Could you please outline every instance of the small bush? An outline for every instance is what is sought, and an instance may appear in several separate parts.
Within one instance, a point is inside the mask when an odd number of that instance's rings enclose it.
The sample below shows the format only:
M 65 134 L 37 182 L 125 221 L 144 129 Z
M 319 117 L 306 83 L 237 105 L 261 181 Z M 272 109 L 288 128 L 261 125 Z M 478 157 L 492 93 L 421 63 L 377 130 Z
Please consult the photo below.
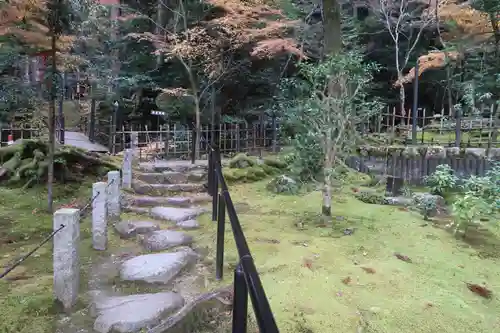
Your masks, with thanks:
M 371 191 L 361 191 L 356 194 L 357 199 L 365 203 L 372 204 L 376 204 L 383 205 L 385 201 L 385 198 L 383 194 L 377 192 Z
M 263 159 L 264 165 L 278 169 L 286 169 L 288 165 L 287 164 L 286 162 L 279 160 L 275 158 L 270 157 L 266 157 Z
M 233 157 L 229 162 L 229 167 L 232 168 L 241 168 L 239 169 L 251 167 L 257 164 L 256 159 L 247 155 L 243 153 L 240 153 Z
M 283 194 L 294 194 L 298 193 L 299 189 L 299 186 L 295 180 L 285 175 L 281 175 L 277 177 L 276 177 L 269 182 L 267 186 L 268 190 L 274 193 Z
M 430 188 L 430 193 L 443 196 L 447 192 L 454 189 L 458 180 L 450 166 L 445 164 L 440 164 L 442 165 L 438 165 L 435 172 L 429 176 L 425 177 L 424 179 L 426 183 Z

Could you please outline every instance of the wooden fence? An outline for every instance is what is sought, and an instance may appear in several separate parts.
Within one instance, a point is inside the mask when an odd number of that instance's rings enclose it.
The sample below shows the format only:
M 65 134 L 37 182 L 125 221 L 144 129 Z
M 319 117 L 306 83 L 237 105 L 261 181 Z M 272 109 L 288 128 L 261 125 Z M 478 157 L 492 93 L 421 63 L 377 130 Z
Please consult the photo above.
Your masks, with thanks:
M 396 108 L 387 108 L 381 113 L 371 118 L 367 123 L 361 127 L 365 134 L 370 136 L 378 141 L 388 144 L 399 143 L 408 144 L 413 143 L 412 139 L 415 134 L 416 140 L 415 144 L 426 144 L 450 146 L 473 147 L 500 147 L 500 135 L 498 135 L 500 128 L 500 121 L 495 114 L 493 106 L 489 107 L 481 106 L 480 111 L 477 115 L 458 118 L 448 110 L 446 113 L 444 109 L 438 114 L 434 114 L 426 109 L 419 109 L 416 119 L 416 125 L 413 129 L 413 120 L 412 111 L 408 110 L 405 114 L 397 113 Z
M 500 156 L 491 158 L 483 157 L 478 157 L 471 155 L 467 155 L 463 157 L 427 158 L 424 156 L 415 157 L 395 156 L 382 157 L 376 156 L 353 156 L 347 159 L 346 164 L 350 167 L 363 173 L 375 176 L 383 176 L 388 175 L 404 179 L 408 184 L 415 185 L 424 185 L 424 176 L 428 176 L 435 172 L 438 165 L 445 164 L 449 165 L 454 171 L 457 176 L 462 179 L 470 177 L 471 175 L 482 176 L 496 163 L 500 162 Z
M 130 146 L 130 134 L 135 131 L 138 135 L 138 146 L 141 160 L 177 158 L 189 158 L 191 152 L 193 148 L 194 129 L 186 126 L 175 125 L 169 125 L 161 126 L 160 130 L 150 131 L 147 126 L 137 126 L 129 128 L 122 128 L 122 130 L 116 132 L 110 143 L 111 153 L 117 153 Z M 203 156 L 207 150 L 207 143 L 211 142 L 217 144 L 220 148 L 220 152 L 224 155 L 230 155 L 240 152 L 244 152 L 252 154 L 260 154 L 264 151 L 270 151 L 277 152 L 280 146 L 278 134 L 279 130 L 277 127 L 267 126 L 263 126 L 260 124 L 222 124 L 214 129 L 210 126 L 202 126 L 200 136 L 197 140 L 200 144 L 200 151 Z

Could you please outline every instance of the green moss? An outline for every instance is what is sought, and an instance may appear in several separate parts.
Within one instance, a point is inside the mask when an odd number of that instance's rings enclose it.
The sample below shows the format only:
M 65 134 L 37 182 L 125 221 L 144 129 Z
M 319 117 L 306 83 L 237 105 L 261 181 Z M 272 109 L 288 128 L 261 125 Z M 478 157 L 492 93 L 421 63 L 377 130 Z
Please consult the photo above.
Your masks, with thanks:
M 243 153 L 240 153 L 235 156 L 229 161 L 229 167 L 232 168 L 245 168 L 253 166 L 257 164 L 256 159 L 257 158 L 253 157 L 247 155 Z
M 264 164 L 268 166 L 273 167 L 277 169 L 285 169 L 287 168 L 287 164 L 285 162 L 278 159 L 277 158 L 268 156 L 263 159 Z
M 230 193 L 236 205 L 244 203 L 250 207 L 238 215 L 281 333 L 299 332 L 305 327 L 316 333 L 347 332 L 368 332 L 433 333 L 439 331 L 444 333 L 465 332 L 477 333 L 497 331 L 498 315 L 500 308 L 500 299 L 485 300 L 468 290 L 464 282 L 484 283 L 496 293 L 500 274 L 500 262 L 499 258 L 480 259 L 478 251 L 457 240 L 443 229 L 421 226 L 424 222 L 420 216 L 392 206 L 378 206 L 362 203 L 353 196 L 349 187 L 334 193 L 332 208 L 336 216 L 333 227 L 319 228 L 321 200 L 321 192 L 315 191 L 302 196 L 294 195 L 281 196 L 271 194 L 266 190 L 267 180 L 255 183 L 230 186 Z M 202 228 L 191 232 L 199 245 L 210 249 L 209 258 L 215 258 L 215 226 L 207 215 L 199 218 Z M 224 282 L 231 281 L 237 253 L 229 227 L 225 242 L 225 261 Z M 393 252 L 399 252 L 410 257 L 414 263 L 407 263 L 394 257 Z M 343 236 L 344 228 L 356 228 L 353 235 Z M 367 274 L 359 267 L 372 267 L 376 274 Z M 369 328 L 359 329 L 361 315 Z M 352 279 L 348 286 L 341 281 L 348 277 Z M 310 269 L 303 264 L 305 260 L 310 260 Z

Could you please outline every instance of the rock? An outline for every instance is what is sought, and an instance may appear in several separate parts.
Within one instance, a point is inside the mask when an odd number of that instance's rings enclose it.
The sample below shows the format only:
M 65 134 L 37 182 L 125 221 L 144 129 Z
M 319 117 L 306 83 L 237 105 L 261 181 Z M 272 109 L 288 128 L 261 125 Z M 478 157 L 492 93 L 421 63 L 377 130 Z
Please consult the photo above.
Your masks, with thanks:
M 466 148 L 465 150 L 465 154 L 468 155 L 469 155 L 475 158 L 484 158 L 486 155 L 486 149 L 482 148 Z
M 187 176 L 187 181 L 200 182 L 207 180 L 208 174 L 206 171 L 201 170 L 191 171 Z
M 406 197 L 402 197 L 398 196 L 400 197 L 385 197 L 384 200 L 384 204 L 388 205 L 401 206 L 408 207 L 406 206 L 411 206 L 413 203 L 413 199 L 411 198 Z
M 144 247 L 146 249 L 150 251 L 159 251 L 182 245 L 188 245 L 192 243 L 193 237 L 187 234 L 180 231 L 166 230 L 157 230 L 146 235 L 141 239 L 141 243 Z
M 149 214 L 150 212 L 150 208 L 144 207 L 128 206 L 124 206 L 123 209 L 125 212 L 129 212 L 141 214 Z
M 274 193 L 281 193 L 294 194 L 298 192 L 299 188 L 297 182 L 293 179 L 285 175 L 281 175 L 273 179 L 268 183 L 267 188 L 270 191 Z
M 165 178 L 166 181 L 164 182 L 171 184 L 180 184 L 185 183 L 188 181 L 188 177 L 183 173 L 174 171 L 164 171 L 163 174 Z
M 109 297 L 103 297 L 92 304 L 91 311 L 93 316 L 97 317 L 94 324 L 94 330 L 100 333 L 109 333 L 113 332 L 128 333 L 133 333 L 138 332 L 145 328 L 157 325 L 166 317 L 183 306 L 185 302 L 182 296 L 176 293 L 170 292 L 162 292 L 153 294 L 141 294 L 125 296 Z
M 198 222 L 197 220 L 191 219 L 192 220 L 181 221 L 176 223 L 176 226 L 186 230 L 192 229 L 196 229 L 200 227 Z
M 138 256 L 123 262 L 120 268 L 120 276 L 122 280 L 129 281 L 142 281 L 150 283 L 162 283 L 167 284 L 180 273 L 180 271 L 196 260 L 196 253 L 190 249 L 171 253 L 164 253 L 150 254 Z
M 207 211 L 205 209 L 199 208 L 186 208 L 168 207 L 164 207 L 158 206 L 160 207 L 155 207 L 151 209 L 151 216 L 154 218 L 176 222 L 186 221 L 194 218 Z
M 436 210 L 430 214 L 431 217 L 437 214 L 448 214 L 448 210 L 446 204 L 446 203 L 443 197 L 438 195 L 434 195 L 429 193 L 414 193 L 412 197 L 412 199 L 415 205 L 418 205 L 419 203 L 428 199 L 433 200 L 435 200 L 436 206 Z
M 151 184 L 135 181 L 132 185 L 135 193 L 142 195 L 164 195 L 170 192 L 195 192 L 204 190 L 203 184 L 196 183 L 174 184 Z
M 159 225 L 152 221 L 123 221 L 115 225 L 115 228 L 121 238 L 125 238 L 123 239 L 134 237 L 139 234 L 144 234 L 152 232 L 160 229 Z

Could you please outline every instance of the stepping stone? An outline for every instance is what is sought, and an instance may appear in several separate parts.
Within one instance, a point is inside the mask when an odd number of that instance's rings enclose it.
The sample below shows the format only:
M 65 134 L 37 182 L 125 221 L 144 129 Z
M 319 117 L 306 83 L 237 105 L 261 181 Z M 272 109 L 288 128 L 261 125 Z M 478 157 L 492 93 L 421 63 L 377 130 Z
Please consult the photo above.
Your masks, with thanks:
M 180 231 L 166 230 L 159 230 L 143 236 L 141 240 L 141 244 L 145 247 L 144 248 L 150 251 L 160 251 L 164 250 L 178 246 L 185 245 L 190 245 L 193 240 L 192 236 Z
M 94 324 L 94 331 L 101 333 L 109 333 L 113 332 L 126 333 L 132 333 L 139 332 L 146 328 L 158 325 L 161 321 L 180 308 L 185 304 L 183 297 L 177 293 L 169 292 L 162 292 L 151 294 L 139 294 L 126 296 L 104 297 L 94 302 L 91 307 L 91 312 L 94 317 L 97 317 Z
M 125 212 L 129 212 L 141 214 L 149 214 L 150 212 L 150 208 L 142 207 L 128 206 L 124 206 L 123 209 Z
M 143 173 L 136 173 L 135 178 L 140 181 L 151 184 L 177 184 L 186 183 L 188 180 L 188 176 L 184 174 L 179 172 L 169 171 L 163 171 L 165 172 Z
M 212 197 L 206 193 L 200 193 L 198 194 L 194 194 L 191 196 L 180 196 L 168 197 L 167 199 L 167 203 L 171 205 L 183 207 L 188 207 L 192 205 L 193 204 L 200 204 L 207 203 L 212 201 Z
M 189 172 L 187 175 L 187 181 L 198 182 L 206 181 L 208 177 L 208 172 L 205 170 L 196 170 Z
M 196 253 L 192 249 L 169 253 L 164 253 L 150 254 L 138 256 L 123 262 L 120 268 L 120 276 L 123 281 L 143 281 L 149 283 L 162 283 L 167 284 L 177 276 L 185 267 L 194 262 L 197 257 Z
M 125 196 L 124 197 L 124 206 L 148 207 L 153 207 L 166 204 L 170 204 L 169 203 L 168 197 L 143 196 L 143 195 L 137 196 L 139 195 L 127 195 Z
M 204 190 L 205 188 L 203 184 L 196 183 L 174 184 L 149 184 L 142 182 L 133 182 L 132 186 L 135 193 L 143 195 L 163 195 L 167 194 L 171 192 L 196 192 Z
M 175 222 L 179 222 L 189 220 L 194 218 L 206 212 L 208 210 L 201 208 L 186 208 L 168 207 L 164 207 L 160 206 L 152 208 L 150 213 L 152 217 L 158 219 L 171 221 Z
M 181 221 L 176 223 L 176 226 L 182 229 L 187 230 L 196 229 L 200 227 L 200 226 L 197 220 L 191 219 L 192 220 Z
M 174 171 L 183 173 L 192 170 L 206 169 L 208 166 L 208 160 L 196 161 L 194 165 L 189 161 L 184 161 L 163 161 L 149 162 L 139 163 L 139 168 L 146 172 L 153 172 Z
M 123 221 L 116 224 L 115 228 L 120 237 L 121 238 L 125 239 L 129 238 L 134 237 L 139 234 L 146 234 L 160 229 L 159 225 L 153 221 Z
M 202 193 L 198 194 L 194 194 L 189 196 L 176 196 L 170 197 L 158 196 L 136 195 L 128 195 L 130 194 L 123 195 L 122 206 L 151 207 L 159 206 L 164 205 L 170 205 L 180 207 L 189 207 L 194 204 L 199 204 L 211 202 L 212 198 L 206 193 Z

